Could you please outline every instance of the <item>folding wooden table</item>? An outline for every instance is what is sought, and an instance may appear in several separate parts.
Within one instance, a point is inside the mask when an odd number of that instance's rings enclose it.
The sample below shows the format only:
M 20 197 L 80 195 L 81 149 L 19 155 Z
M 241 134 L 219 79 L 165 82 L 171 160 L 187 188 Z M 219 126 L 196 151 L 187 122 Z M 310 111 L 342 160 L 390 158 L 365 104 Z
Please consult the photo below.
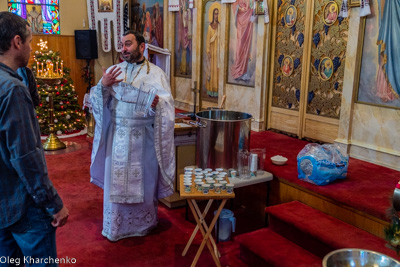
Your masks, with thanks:
M 192 212 L 192 213 L 197 224 L 181 256 L 185 256 L 199 229 L 203 237 L 202 243 L 199 248 L 191 265 L 192 267 L 196 265 L 201 254 L 206 244 L 208 248 L 217 267 L 221 265 L 219 260 L 220 254 L 218 250 L 217 245 L 211 233 L 214 226 L 222 210 L 225 205 L 227 200 L 235 197 L 234 193 L 227 194 L 226 190 L 222 190 L 221 193 L 215 193 L 214 190 L 210 190 L 208 194 L 204 194 L 196 190 L 194 182 L 192 182 L 192 187 L 190 193 L 186 193 L 184 189 L 183 180 L 183 175 L 181 175 L 180 184 L 180 197 L 186 199 Z M 218 208 L 216 213 L 213 218 L 209 226 L 206 224 L 205 218 L 214 200 L 221 200 Z M 208 200 L 207 205 L 202 213 L 200 209 L 197 204 L 196 200 Z

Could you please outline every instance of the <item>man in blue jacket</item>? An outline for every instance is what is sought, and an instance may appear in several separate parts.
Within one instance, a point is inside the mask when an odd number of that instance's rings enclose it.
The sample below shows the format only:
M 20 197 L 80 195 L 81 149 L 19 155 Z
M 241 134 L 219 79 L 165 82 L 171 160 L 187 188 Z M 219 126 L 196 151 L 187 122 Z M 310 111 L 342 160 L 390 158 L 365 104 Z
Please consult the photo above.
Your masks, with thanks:
M 33 266 L 58 266 L 57 262 L 56 241 L 55 235 L 56 227 L 62 226 L 66 223 L 68 216 L 68 211 L 49 179 L 37 120 L 33 102 L 28 89 L 21 78 L 17 73 L 17 69 L 27 65 L 31 51 L 32 34 L 28 23 L 20 17 L 9 12 L 0 12 L 0 255 L 3 259 L 2 266 Z

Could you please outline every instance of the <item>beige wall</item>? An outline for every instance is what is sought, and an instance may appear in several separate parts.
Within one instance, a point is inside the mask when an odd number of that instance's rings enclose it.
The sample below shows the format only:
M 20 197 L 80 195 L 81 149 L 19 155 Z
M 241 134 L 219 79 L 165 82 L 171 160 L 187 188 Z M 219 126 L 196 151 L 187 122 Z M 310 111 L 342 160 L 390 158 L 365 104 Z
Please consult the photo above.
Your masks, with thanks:
M 355 103 L 356 96 L 355 79 L 357 71 L 357 55 L 359 47 L 360 23 L 359 8 L 352 8 L 350 17 L 349 40 L 346 54 L 345 73 L 341 106 L 341 114 L 339 126 L 339 134 L 336 143 L 340 144 L 345 147 L 352 157 L 385 166 L 395 169 L 400 170 L 399 162 L 400 158 L 400 141 L 398 137 L 400 130 L 400 110 Z
M 88 2 L 85 0 L 71 0 L 65 1 L 59 1 L 60 5 L 60 25 L 61 35 L 74 35 L 74 30 L 88 29 L 87 7 L 86 3 Z M 83 24 L 83 23 L 85 23 L 85 28 Z

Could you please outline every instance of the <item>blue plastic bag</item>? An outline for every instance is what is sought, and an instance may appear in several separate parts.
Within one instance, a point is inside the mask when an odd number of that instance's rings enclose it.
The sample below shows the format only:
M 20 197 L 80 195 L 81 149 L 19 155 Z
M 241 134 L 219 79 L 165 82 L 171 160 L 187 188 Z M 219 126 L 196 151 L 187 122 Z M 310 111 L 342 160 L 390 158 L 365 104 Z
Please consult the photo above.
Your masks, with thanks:
M 345 179 L 347 175 L 348 164 L 349 158 L 347 154 L 342 153 L 336 145 L 330 144 L 318 145 L 320 144 L 312 143 L 306 145 L 299 153 L 297 157 L 298 178 L 317 185 L 326 185 L 337 179 Z

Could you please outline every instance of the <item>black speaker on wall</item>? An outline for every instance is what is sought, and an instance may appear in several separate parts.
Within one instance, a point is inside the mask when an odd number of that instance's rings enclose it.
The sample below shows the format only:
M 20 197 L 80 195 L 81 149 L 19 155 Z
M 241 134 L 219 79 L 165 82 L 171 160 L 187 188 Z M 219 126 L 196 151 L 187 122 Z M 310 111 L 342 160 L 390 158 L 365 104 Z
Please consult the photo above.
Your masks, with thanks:
M 98 47 L 97 43 L 96 30 L 75 30 L 75 36 L 76 58 L 79 59 L 85 59 L 89 60 L 98 58 Z

